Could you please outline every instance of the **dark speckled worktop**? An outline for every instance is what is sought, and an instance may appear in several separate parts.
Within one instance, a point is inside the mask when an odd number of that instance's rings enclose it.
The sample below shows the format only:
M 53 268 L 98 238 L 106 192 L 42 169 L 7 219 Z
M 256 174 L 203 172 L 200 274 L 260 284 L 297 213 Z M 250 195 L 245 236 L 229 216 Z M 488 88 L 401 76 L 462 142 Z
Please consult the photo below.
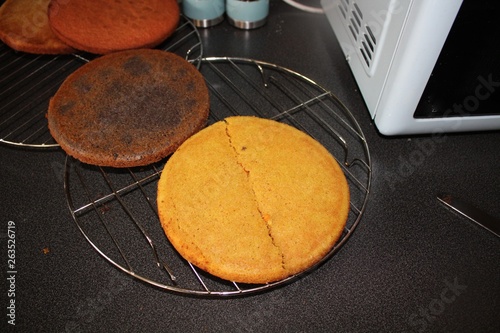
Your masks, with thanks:
M 356 117 L 369 145 L 373 169 L 371 191 L 363 218 L 352 236 L 336 255 L 312 273 L 289 285 L 261 294 L 238 298 L 218 299 L 194 298 L 166 292 L 137 281 L 111 266 L 93 250 L 76 227 L 67 207 L 61 176 L 65 155 L 59 148 L 44 150 L 18 148 L 0 144 L 0 191 L 2 294 L 0 331 L 15 331 L 8 323 L 7 223 L 14 220 L 16 229 L 16 331 L 27 332 L 500 332 L 500 239 L 445 208 L 436 199 L 436 193 L 443 192 L 459 195 L 494 216 L 500 217 L 500 132 L 452 134 L 438 136 L 400 137 L 383 137 L 374 126 L 351 73 L 325 17 L 300 11 L 278 1 L 272 1 L 268 21 L 264 27 L 251 31 L 238 30 L 225 23 L 200 31 L 205 56 L 227 56 L 251 58 L 277 64 L 303 74 L 337 95 Z

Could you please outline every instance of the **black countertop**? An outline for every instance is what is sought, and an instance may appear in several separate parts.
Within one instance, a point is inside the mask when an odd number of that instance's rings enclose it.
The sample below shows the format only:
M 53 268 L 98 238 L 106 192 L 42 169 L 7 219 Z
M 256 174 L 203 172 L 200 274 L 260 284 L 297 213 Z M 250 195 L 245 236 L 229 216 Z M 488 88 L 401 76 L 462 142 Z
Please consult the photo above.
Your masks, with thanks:
M 337 95 L 353 113 L 365 134 L 370 150 L 373 170 L 371 192 L 366 210 L 354 234 L 336 255 L 315 271 L 289 285 L 260 294 L 237 298 L 212 299 L 184 296 L 164 291 L 138 281 L 114 268 L 94 251 L 77 229 L 68 209 L 63 189 L 62 167 L 66 155 L 59 149 L 39 150 L 0 145 L 2 252 L 2 317 L 0 331 L 47 332 L 378 332 L 500 332 L 500 239 L 445 208 L 436 199 L 436 194 L 443 191 L 461 196 L 492 215 L 500 217 L 500 132 L 388 138 L 377 133 L 332 31 L 323 15 L 305 13 L 280 2 L 272 1 L 268 21 L 264 27 L 251 31 L 238 30 L 225 23 L 200 31 L 205 56 L 227 56 L 251 58 L 277 64 L 305 75 Z M 7 233 L 9 220 L 15 223 L 16 258 L 15 295 L 9 295 Z M 15 327 L 8 324 L 9 302 L 15 300 Z

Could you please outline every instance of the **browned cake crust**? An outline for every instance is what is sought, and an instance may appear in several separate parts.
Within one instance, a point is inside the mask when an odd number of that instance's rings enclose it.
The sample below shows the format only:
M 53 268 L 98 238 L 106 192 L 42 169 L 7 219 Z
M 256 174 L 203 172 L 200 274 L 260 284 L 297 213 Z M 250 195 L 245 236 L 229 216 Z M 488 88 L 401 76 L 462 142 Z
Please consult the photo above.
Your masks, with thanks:
M 63 41 L 77 49 L 92 53 L 103 54 L 122 50 L 154 47 L 159 44 L 172 34 L 177 27 L 180 17 L 180 11 L 176 0 L 143 0 L 125 1 L 115 0 L 105 1 L 99 0 L 69 1 L 51 0 L 48 11 L 49 23 L 54 33 Z
M 229 117 L 202 130 L 185 141 L 169 159 L 159 179 L 157 201 L 160 220 L 168 239 L 183 257 L 198 267 L 223 279 L 245 283 L 266 283 L 276 281 L 301 272 L 318 263 L 332 248 L 343 232 L 349 211 L 349 188 L 345 177 L 338 163 L 322 145 L 306 134 L 290 126 L 275 121 L 252 117 Z
M 18 51 L 37 54 L 65 54 L 74 52 L 74 49 L 57 38 L 50 28 L 47 15 L 48 5 L 51 0 L 7 0 L 0 8 L 0 38 L 5 44 Z
M 130 167 L 150 164 L 159 160 L 170 154 L 186 139 L 205 125 L 209 110 L 209 99 L 208 90 L 203 77 L 195 67 L 181 57 L 165 51 L 146 49 L 118 52 L 100 57 L 86 64 L 70 75 L 63 83 L 49 103 L 48 116 L 48 126 L 53 137 L 68 154 L 86 163 L 103 166 L 120 167 Z

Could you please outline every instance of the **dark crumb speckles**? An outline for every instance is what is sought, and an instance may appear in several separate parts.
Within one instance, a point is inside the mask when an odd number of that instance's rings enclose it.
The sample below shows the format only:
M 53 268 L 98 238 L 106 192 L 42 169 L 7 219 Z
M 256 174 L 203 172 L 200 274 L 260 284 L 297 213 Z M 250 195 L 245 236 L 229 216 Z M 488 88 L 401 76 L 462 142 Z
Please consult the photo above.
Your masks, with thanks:
M 135 56 L 130 58 L 122 65 L 125 71 L 133 76 L 138 76 L 142 75 L 147 74 L 151 71 L 151 65 L 139 56 Z
M 100 207 L 100 211 L 103 216 L 105 214 L 112 208 L 106 204 L 104 204 L 104 205 Z
M 75 101 L 70 101 L 66 102 L 59 107 L 59 112 L 61 115 L 65 115 L 67 113 L 75 107 L 76 103 Z
M 197 100 L 196 100 L 193 98 L 188 98 L 190 99 L 186 99 L 184 103 L 184 107 L 189 110 L 193 108 L 197 105 Z
M 103 68 L 100 70 L 96 72 L 98 73 L 94 73 L 99 77 L 99 81 L 104 82 L 105 82 L 111 78 L 113 77 L 113 73 L 116 71 L 112 68 Z
M 123 143 L 127 144 L 128 145 L 132 144 L 133 139 L 132 135 L 128 134 L 125 134 L 122 139 Z
M 103 90 L 105 94 L 109 95 L 114 96 L 113 99 L 114 101 L 129 97 L 131 93 L 132 87 L 131 85 L 118 79 L 114 79 L 109 81 L 107 85 L 104 86 Z
M 196 86 L 195 86 L 194 82 L 188 82 L 190 83 L 186 84 L 186 88 L 188 91 L 189 92 L 194 92 L 196 90 Z
M 177 72 L 176 73 L 178 77 L 183 78 L 187 76 L 188 74 L 188 72 L 186 68 L 179 68 Z
M 76 91 L 81 94 L 86 94 L 90 92 L 92 88 L 92 86 L 90 82 L 89 83 L 85 76 L 84 76 L 78 79 L 73 82 L 73 86 Z

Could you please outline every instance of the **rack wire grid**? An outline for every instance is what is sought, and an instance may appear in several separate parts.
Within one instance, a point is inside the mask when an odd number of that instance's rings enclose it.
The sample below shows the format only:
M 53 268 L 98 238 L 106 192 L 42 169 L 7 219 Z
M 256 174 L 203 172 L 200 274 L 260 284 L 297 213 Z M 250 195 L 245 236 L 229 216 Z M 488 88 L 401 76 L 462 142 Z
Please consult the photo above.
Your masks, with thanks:
M 350 192 L 350 210 L 347 224 L 339 241 L 319 263 L 304 272 L 276 282 L 259 285 L 242 284 L 222 280 L 202 271 L 183 259 L 170 244 L 162 229 L 157 213 L 156 202 L 157 183 L 167 159 L 145 167 L 121 169 L 91 166 L 67 156 L 65 171 L 65 190 L 68 206 L 79 230 L 94 249 L 115 267 L 142 281 L 166 291 L 195 296 L 215 296 L 222 297 L 244 295 L 260 292 L 284 285 L 313 270 L 333 256 L 350 237 L 361 219 L 368 199 L 371 179 L 371 164 L 367 142 L 354 117 L 342 102 L 331 93 L 308 78 L 288 69 L 265 62 L 240 58 L 214 57 L 202 59 L 200 69 L 209 88 L 211 103 L 208 125 L 229 116 L 249 115 L 272 119 L 289 124 L 309 134 L 325 146 L 341 165 L 348 181 Z
M 48 129 L 46 115 L 50 98 L 54 95 L 59 87 L 68 75 L 96 56 L 91 54 L 83 53 L 76 53 L 68 55 L 38 55 L 15 51 L 0 41 L 0 143 L 19 147 L 42 148 L 59 147 L 57 143 L 52 137 Z M 190 20 L 181 15 L 179 26 L 171 36 L 156 48 L 175 53 L 183 57 L 199 67 L 203 51 L 200 35 L 197 29 Z

